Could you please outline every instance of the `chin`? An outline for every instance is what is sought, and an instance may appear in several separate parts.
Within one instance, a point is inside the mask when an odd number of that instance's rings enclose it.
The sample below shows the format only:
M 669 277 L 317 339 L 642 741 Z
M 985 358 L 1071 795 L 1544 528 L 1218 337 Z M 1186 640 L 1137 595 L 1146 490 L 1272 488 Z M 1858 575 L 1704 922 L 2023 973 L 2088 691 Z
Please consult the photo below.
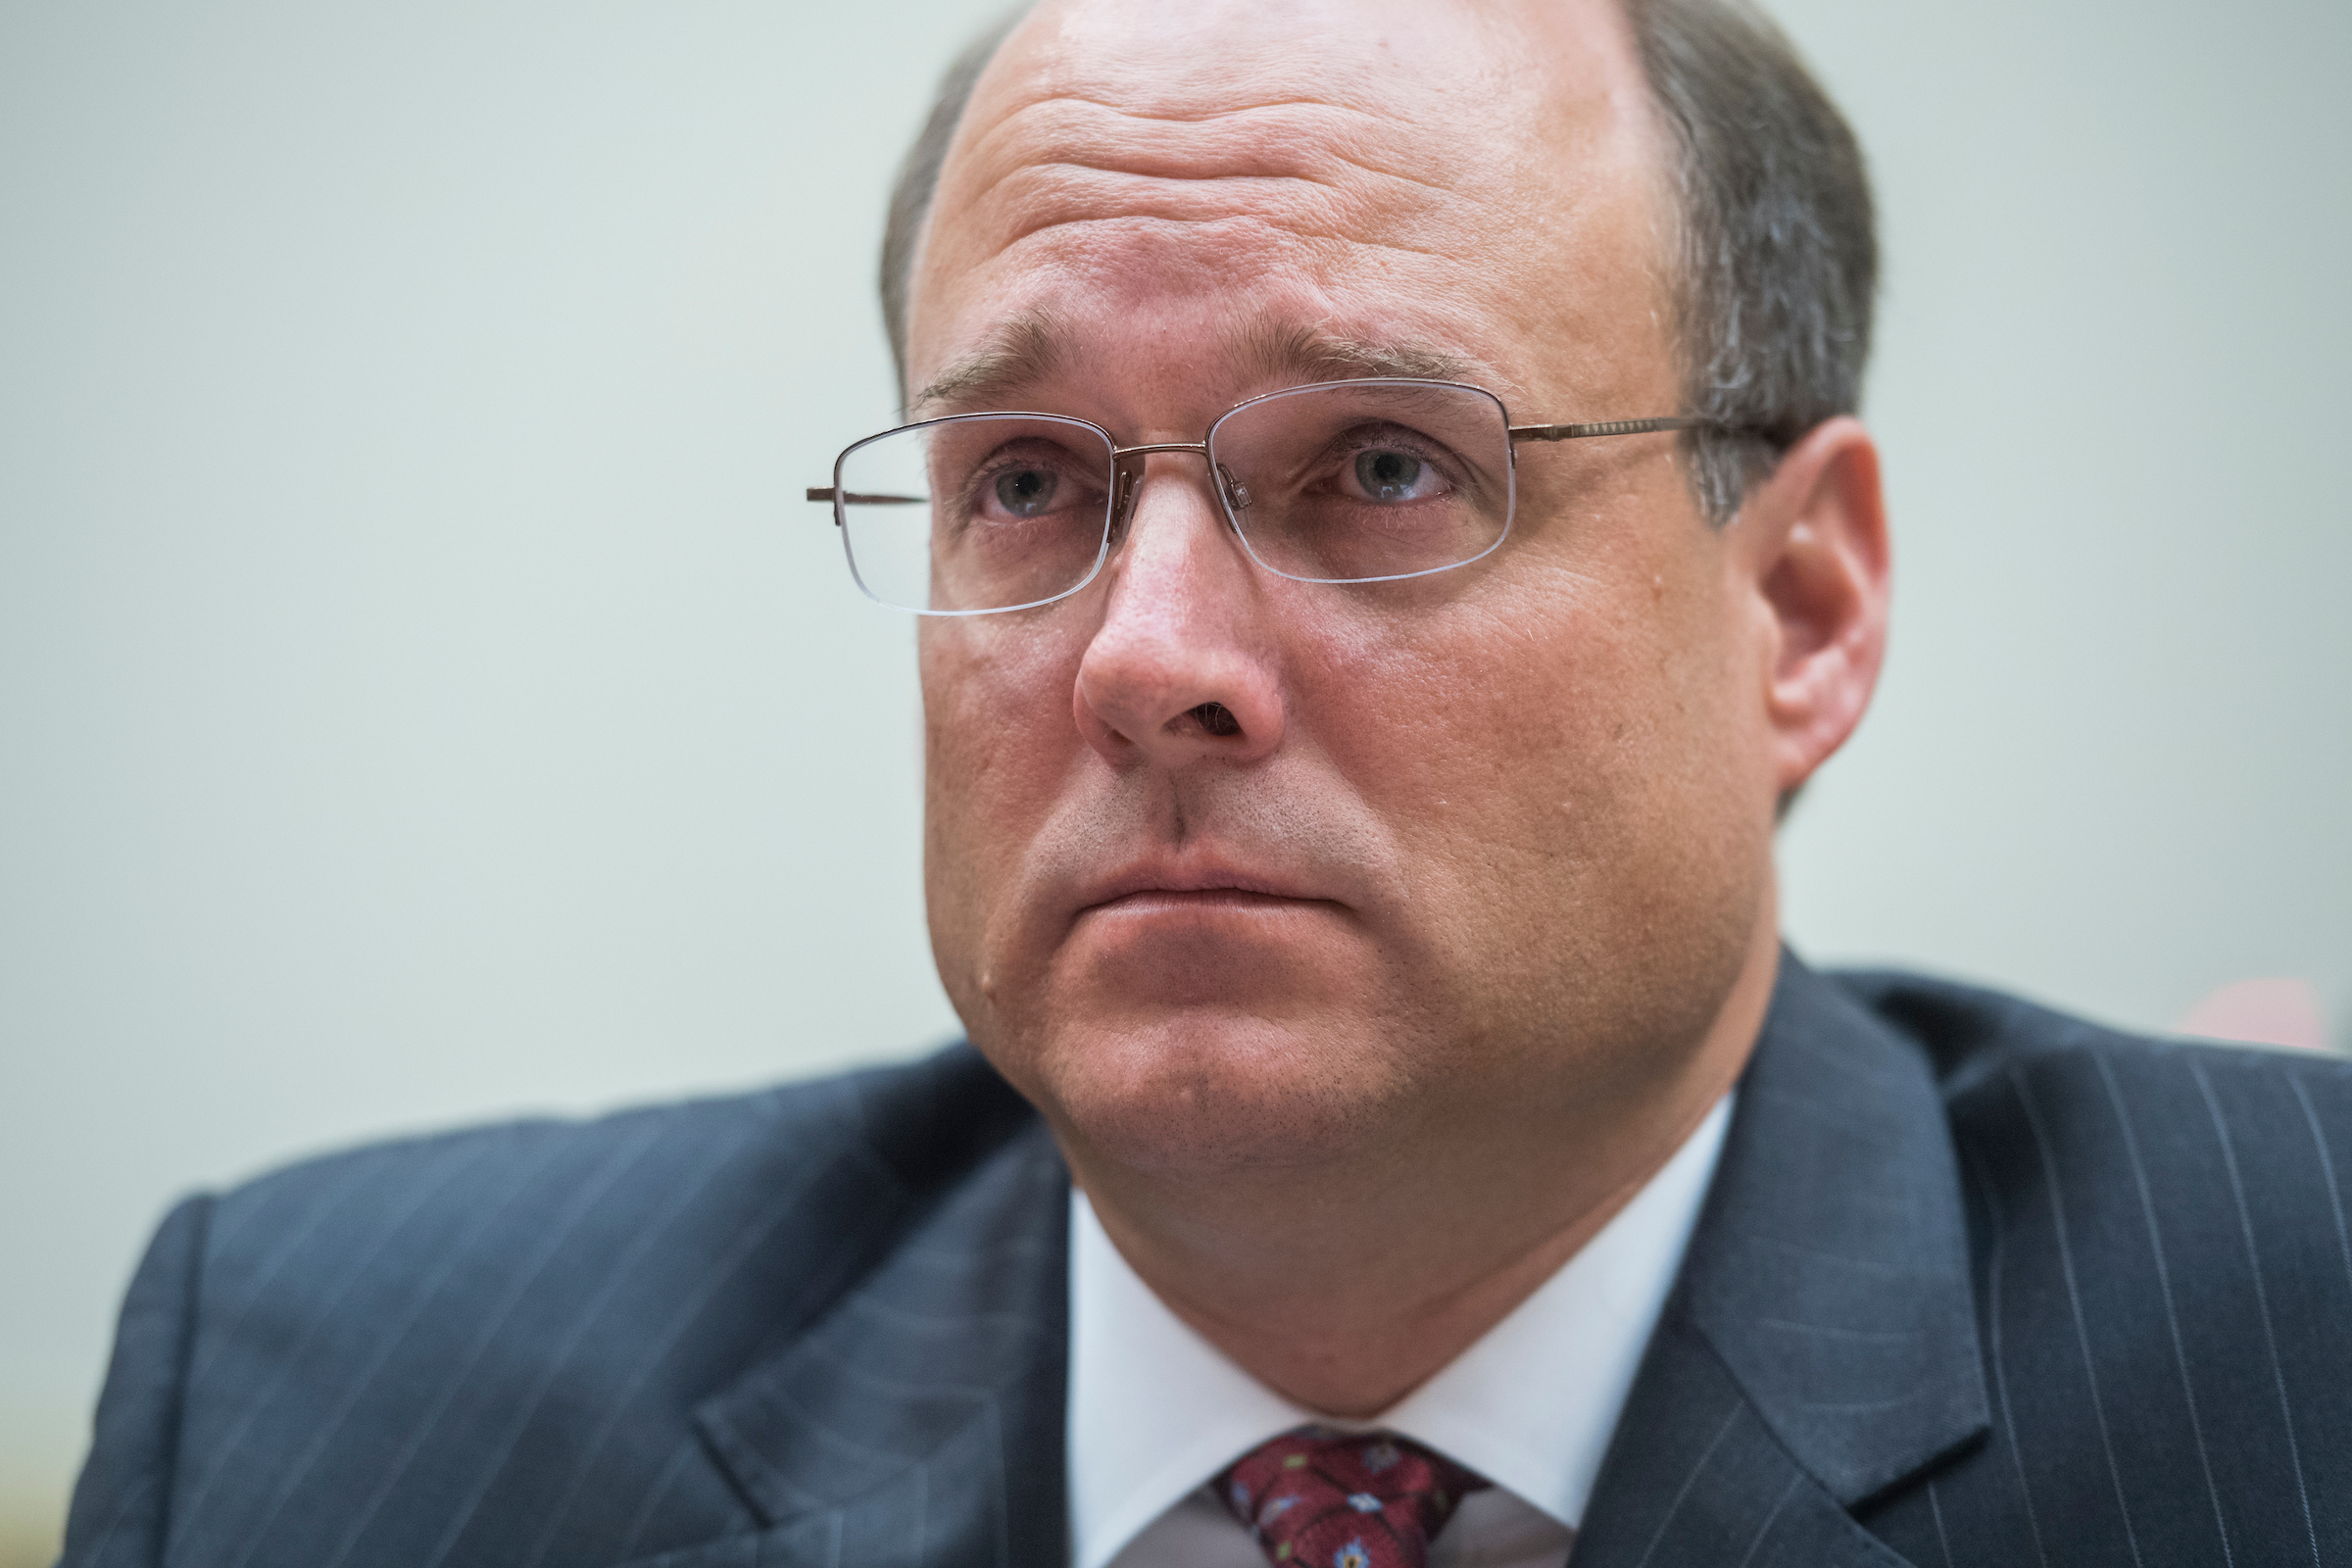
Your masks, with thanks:
M 1396 1043 L 1385 1040 L 1380 1020 L 1360 1015 L 1284 1019 L 1220 1008 L 1190 1008 L 1144 1017 L 1111 1018 L 1045 1029 L 1018 1060 L 998 1063 L 1045 1113 L 1063 1137 L 1122 1165 L 1171 1174 L 1323 1163 L 1391 1126 L 1413 1098 Z

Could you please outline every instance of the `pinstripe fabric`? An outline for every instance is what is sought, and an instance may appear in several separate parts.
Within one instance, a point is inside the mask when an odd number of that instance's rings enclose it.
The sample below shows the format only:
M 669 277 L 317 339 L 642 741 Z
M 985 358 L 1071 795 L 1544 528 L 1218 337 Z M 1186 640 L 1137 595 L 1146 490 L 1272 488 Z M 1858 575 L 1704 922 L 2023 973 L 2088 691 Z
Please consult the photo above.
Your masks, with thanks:
M 967 1049 L 919 1065 L 749 1097 L 630 1113 L 588 1124 L 525 1123 L 369 1149 L 304 1165 L 173 1210 L 133 1282 L 68 1534 L 67 1563 L 325 1568 L 603 1567 L 633 1560 L 931 1564 L 1012 1563 L 1048 1524 L 1043 1561 L 1059 1555 L 1059 1515 L 1004 1484 L 1006 1442 L 1043 1455 L 1057 1497 L 1061 1410 L 1059 1277 L 1067 1180 L 1033 1115 Z M 1052 1278 L 1056 1289 L 996 1297 L 998 1286 Z
M 1983 992 L 1886 974 L 1828 982 L 1788 959 L 1742 1089 L 1715 1187 L 1613 1443 L 1574 1556 L 1574 1568 L 1639 1568 L 1645 1564 L 1914 1565 L 1918 1568 L 2352 1564 L 2352 1246 L 2338 1225 L 2352 1126 L 2352 1064 L 2330 1058 L 2132 1040 Z
M 1067 1179 L 1037 1118 L 965 1048 L 911 1067 L 585 1123 L 525 1123 L 353 1152 L 173 1209 L 132 1284 L 68 1536 L 71 1568 L 622 1568 L 1041 1566 L 1066 1561 L 1062 1477 Z M 1913 1568 L 2352 1564 L 2352 1064 L 2315 1057 L 2133 1041 L 1984 993 L 1886 974 L 1826 981 L 1788 959 L 1742 1089 L 1717 1179 L 1581 1527 L 1574 1568 Z
M 1921 1564 L 2222 1564 L 2241 1568 L 2352 1563 L 2352 1254 L 2335 1224 L 2352 1123 L 2352 1065 L 2329 1057 L 2132 1040 L 1984 993 L 1880 977 L 1862 987 L 1884 1014 L 1935 1049 L 1965 1171 L 1975 1297 L 1996 1412 L 1985 1445 L 1921 1484 L 1890 1493 L 1863 1515 L 1873 1530 Z
M 1067 1177 L 1041 1128 L 1034 1128 L 914 1225 L 887 1259 L 787 1349 L 700 1408 L 702 1430 L 763 1516 L 775 1522 L 759 1563 L 840 1563 L 891 1568 L 936 1562 L 1005 1568 L 1066 1556 L 1061 1449 L 1066 1324 Z M 702 1567 L 704 1557 L 662 1558 L 664 1568 Z

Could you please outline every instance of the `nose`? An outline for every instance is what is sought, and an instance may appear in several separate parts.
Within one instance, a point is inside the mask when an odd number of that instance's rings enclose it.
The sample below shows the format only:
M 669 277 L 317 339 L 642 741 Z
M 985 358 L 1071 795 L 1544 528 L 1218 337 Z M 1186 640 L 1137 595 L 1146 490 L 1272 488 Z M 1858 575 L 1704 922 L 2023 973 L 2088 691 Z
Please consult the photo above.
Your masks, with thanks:
M 1161 453 L 1147 459 L 1115 557 L 1108 564 L 1102 615 L 1081 661 L 1072 697 L 1076 723 L 1091 748 L 1115 766 L 1180 767 L 1206 760 L 1243 765 L 1270 755 L 1282 741 L 1285 701 L 1270 612 L 1265 603 L 1266 575 L 1249 564 L 1204 483 L 1199 457 Z

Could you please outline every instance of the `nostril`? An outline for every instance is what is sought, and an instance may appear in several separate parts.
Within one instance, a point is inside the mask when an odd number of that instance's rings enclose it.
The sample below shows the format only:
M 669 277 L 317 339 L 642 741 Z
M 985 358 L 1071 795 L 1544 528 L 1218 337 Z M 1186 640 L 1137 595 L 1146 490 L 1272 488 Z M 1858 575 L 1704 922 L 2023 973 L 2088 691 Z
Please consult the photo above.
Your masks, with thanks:
M 1239 720 L 1226 706 L 1220 703 L 1212 702 L 1200 705 L 1188 710 L 1188 714 L 1199 722 L 1206 733 L 1213 736 L 1230 736 L 1240 733 L 1241 727 Z

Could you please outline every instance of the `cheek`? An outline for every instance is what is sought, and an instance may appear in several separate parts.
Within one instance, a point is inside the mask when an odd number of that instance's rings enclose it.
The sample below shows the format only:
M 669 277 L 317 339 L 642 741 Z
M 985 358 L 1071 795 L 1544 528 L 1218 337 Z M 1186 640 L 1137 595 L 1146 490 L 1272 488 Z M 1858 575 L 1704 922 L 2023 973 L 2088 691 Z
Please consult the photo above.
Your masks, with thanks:
M 1490 601 L 1471 600 L 1377 625 L 1326 644 L 1309 679 L 1317 688 L 1300 702 L 1338 766 L 1399 831 L 1421 841 L 1422 859 L 1508 875 L 1526 851 L 1547 848 L 1552 824 L 1641 750 L 1633 733 L 1642 708 L 1625 690 L 1628 670 L 1642 665 L 1640 649 L 1583 585 L 1570 580 L 1549 596 L 1515 593 Z
M 1472 853 L 1550 858 L 1570 844 L 1562 830 L 1581 823 L 1595 830 L 1633 806 L 1663 758 L 1689 740 L 1715 644 L 1714 604 L 1700 592 L 1711 553 L 1684 548 L 1679 480 L 1671 468 L 1602 453 L 1585 456 L 1572 483 L 1547 487 L 1542 474 L 1522 475 L 1523 533 L 1484 577 L 1428 604 L 1395 606 L 1394 619 L 1363 619 L 1360 633 L 1335 645 L 1326 702 L 1352 711 L 1333 740 L 1361 754 L 1367 789 L 1396 797 L 1407 823 L 1422 807 L 1455 840 L 1489 841 Z
M 935 942 L 946 969 L 952 952 L 965 956 L 986 921 L 990 899 L 1007 889 L 1018 857 L 1055 802 L 1057 790 L 1082 744 L 1071 715 L 1070 696 L 1082 646 L 1030 622 L 1007 626 L 976 621 L 925 621 L 918 634 L 926 750 L 926 881 Z
M 1051 623 L 1010 616 L 926 621 L 919 634 L 919 662 L 931 794 L 944 805 L 977 808 L 967 797 L 981 791 L 992 798 L 984 817 L 1004 808 L 1007 791 L 1017 801 L 1063 766 L 1080 742 L 1071 711 L 1071 694 L 1084 644 Z
M 1363 617 L 1353 635 L 1326 641 L 1309 669 L 1318 690 L 1300 707 L 1324 714 L 1317 741 L 1401 839 L 1433 943 L 1495 987 L 1489 1004 L 1505 1011 L 1560 1005 L 1562 989 L 1642 964 L 1639 949 L 1696 913 L 1700 925 L 1746 902 L 1750 847 L 1738 835 L 1741 746 L 1722 607 L 1703 561 L 1669 570 L 1638 550 L 1574 570 L 1523 569 L 1507 591 L 1473 595 L 1387 621 Z

